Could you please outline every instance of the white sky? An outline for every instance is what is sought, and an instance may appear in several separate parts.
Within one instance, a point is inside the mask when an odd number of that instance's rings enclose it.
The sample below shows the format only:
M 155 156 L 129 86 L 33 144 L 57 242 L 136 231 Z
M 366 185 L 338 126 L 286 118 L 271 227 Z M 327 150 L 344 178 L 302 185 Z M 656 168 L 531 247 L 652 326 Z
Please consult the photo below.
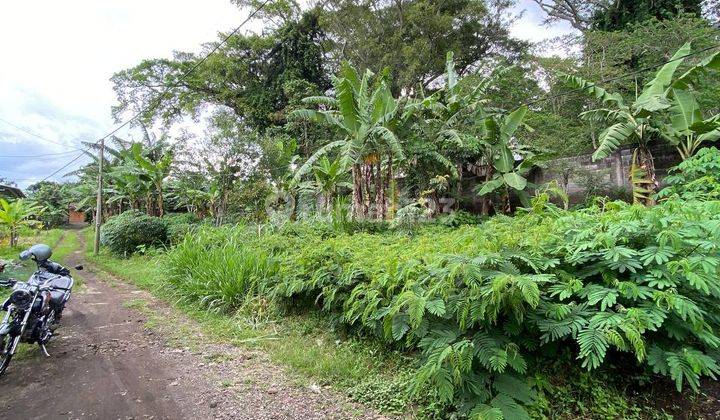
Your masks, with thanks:
M 0 16 L 0 118 L 60 144 L 42 141 L 0 120 L 0 177 L 10 178 L 25 187 L 45 177 L 68 162 L 75 154 L 34 158 L 7 158 L 16 155 L 33 155 L 65 152 L 84 141 L 93 141 L 114 128 L 109 110 L 116 100 L 109 80 L 114 72 L 136 65 L 144 58 L 170 57 L 174 50 L 197 51 L 202 43 L 215 40 L 219 31 L 228 31 L 239 25 L 246 15 L 227 0 L 25 0 L 4 2 Z M 519 0 L 518 10 L 527 9 L 525 16 L 512 27 L 513 34 L 520 38 L 536 41 L 567 33 L 570 29 L 560 26 L 549 28 L 541 27 L 538 7 L 530 0 Z M 59 180 L 63 174 L 88 160 L 82 158 L 52 179 Z M 259 23 L 248 26 L 259 30 Z

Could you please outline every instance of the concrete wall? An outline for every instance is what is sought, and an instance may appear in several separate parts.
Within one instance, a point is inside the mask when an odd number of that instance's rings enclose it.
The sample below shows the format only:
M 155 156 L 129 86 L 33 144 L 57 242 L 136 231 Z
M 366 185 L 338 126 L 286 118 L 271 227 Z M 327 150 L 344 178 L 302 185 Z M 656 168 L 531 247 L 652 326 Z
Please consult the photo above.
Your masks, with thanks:
M 567 185 L 567 190 L 571 197 L 572 202 L 583 201 L 587 187 L 601 185 L 603 192 L 617 195 L 624 191 L 629 191 L 629 170 L 634 146 L 628 146 L 621 149 L 604 159 L 592 162 L 592 154 L 588 154 L 552 160 L 545 163 L 532 177 L 532 183 L 541 184 L 555 180 L 562 186 Z M 651 146 L 651 152 L 653 156 L 656 169 L 656 176 L 661 185 L 669 169 L 680 162 L 680 158 L 675 148 L 663 143 Z

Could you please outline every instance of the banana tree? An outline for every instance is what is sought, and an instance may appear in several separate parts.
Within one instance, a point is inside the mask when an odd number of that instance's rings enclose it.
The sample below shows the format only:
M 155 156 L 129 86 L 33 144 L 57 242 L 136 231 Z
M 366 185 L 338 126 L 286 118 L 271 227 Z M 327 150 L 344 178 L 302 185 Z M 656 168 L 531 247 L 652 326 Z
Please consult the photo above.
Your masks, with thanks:
M 157 216 L 164 217 L 163 188 L 163 184 L 170 172 L 173 162 L 173 155 L 171 151 L 166 151 L 158 160 L 154 162 L 143 156 L 143 149 L 141 143 L 134 143 L 131 148 L 132 154 L 135 161 L 141 170 L 140 174 L 150 180 L 154 186 L 157 197 Z M 152 208 L 149 204 L 148 209 Z
M 449 52 L 446 57 L 445 84 L 429 96 L 424 96 L 424 91 L 419 99 L 410 101 L 404 108 L 402 120 L 411 122 L 411 133 L 418 133 L 410 138 L 418 141 L 409 142 L 408 155 L 415 161 L 429 168 L 438 175 L 434 178 L 425 176 L 425 179 L 437 179 L 437 176 L 444 177 L 450 182 L 454 182 L 457 196 L 462 196 L 463 164 L 481 159 L 485 148 L 485 137 L 487 133 L 484 121 L 490 112 L 497 111 L 486 108 L 488 101 L 486 94 L 488 88 L 512 67 L 499 68 L 486 78 L 478 79 L 473 78 L 474 84 L 461 83 L 455 68 L 453 52 Z
M 666 124 L 661 134 L 669 143 L 675 146 L 683 160 L 690 158 L 703 142 L 711 142 L 720 139 L 720 114 L 708 118 L 704 118 L 694 94 L 692 91 L 683 89 L 672 89 L 672 104 L 670 108 L 670 123 Z
M 0 225 L 4 225 L 8 228 L 10 236 L 9 243 L 11 247 L 16 246 L 18 242 L 19 232 L 20 228 L 24 226 L 36 226 L 42 223 L 38 220 L 32 218 L 41 214 L 44 210 L 44 208 L 24 199 L 20 199 L 10 202 L 4 199 L 0 198 Z
M 337 194 L 339 188 L 346 187 L 351 188 L 353 185 L 346 181 L 347 169 L 343 167 L 343 161 L 338 158 L 331 162 L 326 156 L 322 156 L 312 168 L 312 172 L 314 176 L 314 182 L 311 183 L 310 188 L 322 196 L 325 211 L 328 212 L 332 209 L 332 203 Z
M 394 132 L 398 106 L 385 79 L 380 77 L 371 87 L 371 82 L 375 75 L 368 69 L 361 79 L 356 70 L 347 63 L 342 64 L 339 77 L 333 79 L 335 97 L 309 97 L 304 99 L 304 104 L 320 106 L 322 109 L 302 109 L 291 112 L 292 117 L 327 123 L 337 128 L 344 138 L 327 144 L 316 151 L 295 173 L 293 181 L 297 185 L 301 177 L 310 172 L 316 161 L 333 150 L 338 149 L 342 166 L 350 169 L 352 175 L 353 217 L 367 218 L 370 207 L 375 206 L 375 216 L 380 219 L 385 218 L 387 211 L 387 191 L 393 176 L 394 161 L 404 157 L 403 149 Z
M 632 104 L 627 104 L 619 93 L 611 93 L 593 83 L 579 77 L 565 74 L 559 74 L 572 87 L 582 90 L 603 103 L 602 107 L 581 113 L 581 118 L 595 122 L 610 124 L 600 135 L 599 144 L 593 155 L 593 161 L 605 158 L 625 144 L 635 144 L 630 177 L 636 203 L 653 204 L 652 196 L 658 185 L 653 158 L 648 146 L 651 140 L 661 137 L 665 127 L 664 121 L 668 112 L 684 114 L 688 111 L 679 108 L 687 105 L 684 95 L 681 91 L 689 85 L 698 73 L 707 69 L 720 67 L 720 60 L 717 53 L 712 55 L 679 77 L 675 77 L 676 71 L 691 52 L 691 44 L 686 42 L 644 87 L 642 91 Z M 696 137 L 683 153 L 692 152 L 697 146 L 693 147 Z M 679 93 L 680 99 L 674 96 Z
M 533 153 L 521 147 L 514 147 L 512 140 L 514 135 L 522 124 L 528 109 L 524 106 L 505 116 L 490 116 L 485 119 L 486 134 L 484 139 L 485 151 L 485 182 L 477 186 L 475 190 L 478 195 L 483 197 L 500 192 L 502 199 L 502 211 L 507 214 L 511 212 L 510 199 L 510 192 L 514 191 L 522 196 L 528 184 L 526 176 L 532 166 Z M 515 154 L 519 155 L 524 159 L 516 165 Z

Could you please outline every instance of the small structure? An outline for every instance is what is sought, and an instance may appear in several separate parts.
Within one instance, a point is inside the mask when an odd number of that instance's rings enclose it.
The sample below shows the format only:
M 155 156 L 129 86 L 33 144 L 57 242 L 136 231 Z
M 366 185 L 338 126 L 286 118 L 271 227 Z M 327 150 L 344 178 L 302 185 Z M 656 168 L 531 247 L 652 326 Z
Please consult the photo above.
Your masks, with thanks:
M 11 186 L 4 185 L 0 185 L 0 197 L 7 199 L 14 199 L 25 198 L 24 194 L 19 188 Z
M 70 204 L 68 207 L 68 224 L 85 224 L 85 213 L 79 210 L 77 204 Z

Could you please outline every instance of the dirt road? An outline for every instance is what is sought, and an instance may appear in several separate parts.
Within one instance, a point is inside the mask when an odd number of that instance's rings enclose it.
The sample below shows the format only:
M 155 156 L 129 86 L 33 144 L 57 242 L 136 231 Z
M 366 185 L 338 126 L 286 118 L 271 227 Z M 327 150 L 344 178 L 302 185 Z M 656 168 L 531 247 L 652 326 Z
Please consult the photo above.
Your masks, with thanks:
M 185 419 L 274 418 L 372 418 L 376 415 L 326 388 L 300 385 L 283 369 L 271 364 L 263 354 L 220 343 L 204 343 L 199 327 L 156 301 L 148 294 L 97 271 L 83 260 L 81 252 L 77 251 L 65 262 L 74 265 L 82 262 L 87 269 L 80 274 L 86 283 L 83 292 L 74 294 L 65 312 L 59 334 L 48 347 L 51 357 L 45 358 L 33 345 L 25 355 L 12 362 L 4 377 L 0 378 L 0 418 L 7 419 Z M 173 323 L 182 323 L 183 332 L 199 337 L 199 346 L 183 347 L 169 344 L 163 329 L 172 327 L 147 328 L 148 312 L 134 309 L 140 302 L 162 316 L 173 316 Z

